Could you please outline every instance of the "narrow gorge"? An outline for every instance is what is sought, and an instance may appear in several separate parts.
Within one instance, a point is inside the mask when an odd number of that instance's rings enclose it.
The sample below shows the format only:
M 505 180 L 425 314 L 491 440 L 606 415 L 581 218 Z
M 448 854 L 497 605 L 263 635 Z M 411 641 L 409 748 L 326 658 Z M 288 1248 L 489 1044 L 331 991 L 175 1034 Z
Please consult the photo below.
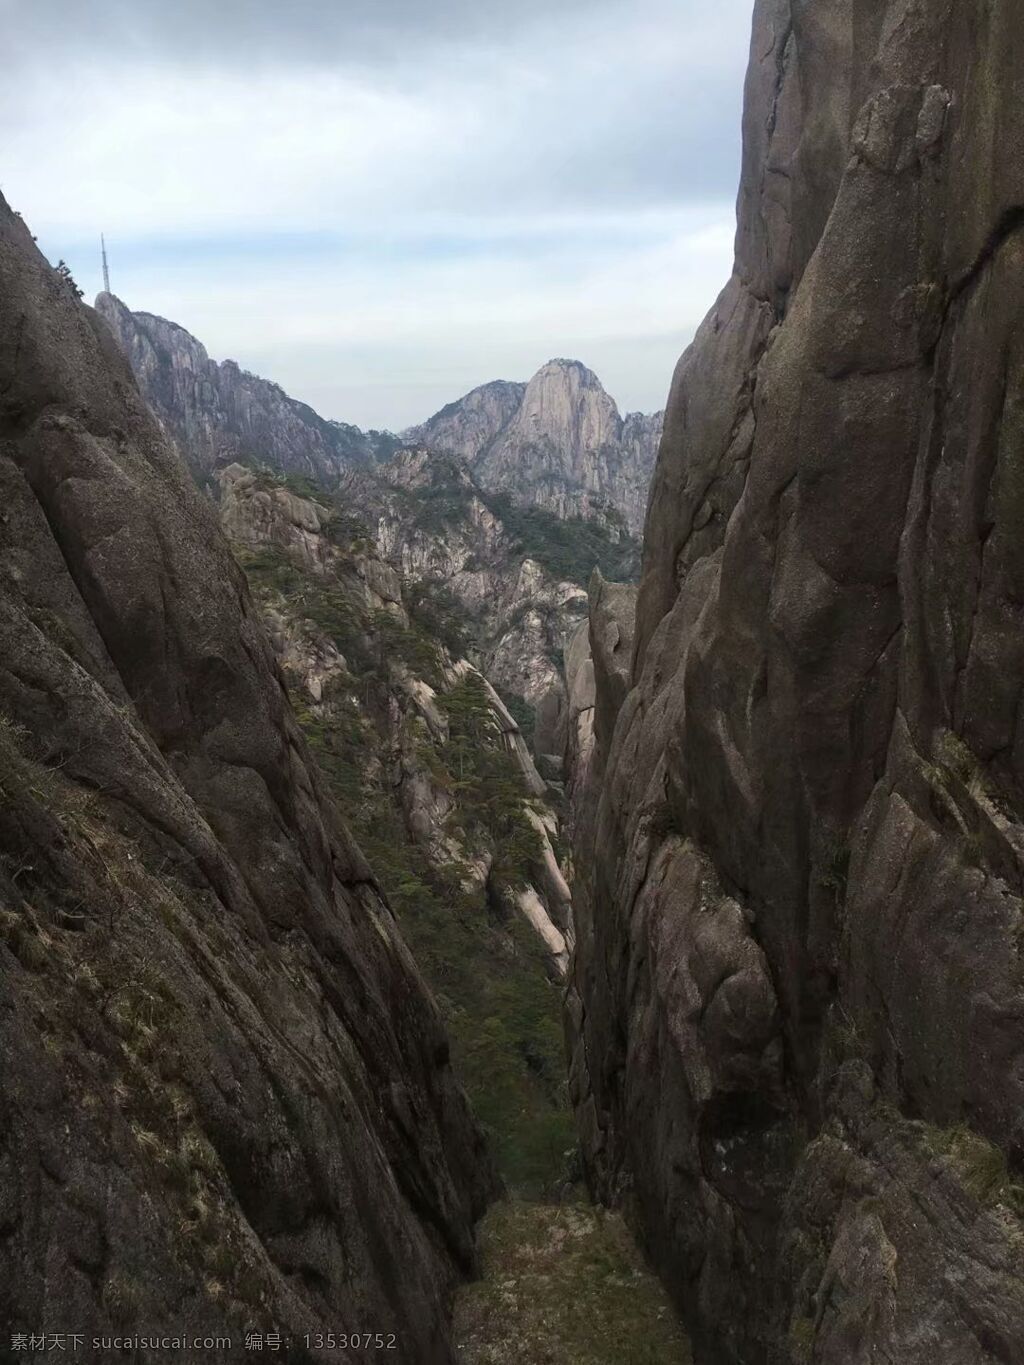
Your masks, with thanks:
M 1024 1365 L 1024 103 L 1024 18 L 1013 0 L 754 0 L 733 272 L 677 366 L 664 412 L 625 412 L 582 360 L 560 358 L 478 386 L 398 433 L 334 420 L 106 287 L 88 308 L 66 267 L 51 268 L 19 213 L 0 196 L 0 1325 L 0 1360 L 43 1360 L 71 1332 L 94 1365 L 251 1360 L 270 1350 L 299 1365 Z
M 9 1025 L 19 1043 L 4 1055 L 3 1092 L 8 1097 L 4 1325 L 79 1323 L 90 1341 L 145 1328 L 140 1360 L 174 1359 L 172 1327 L 231 1342 L 232 1360 L 255 1331 L 277 1332 L 296 1361 L 338 1358 L 323 1342 L 352 1338 L 346 1359 L 498 1361 L 516 1340 L 534 1342 L 540 1361 L 588 1339 L 586 1361 L 612 1361 L 639 1330 L 675 1359 L 684 1338 L 618 1217 L 585 1206 L 566 1085 L 561 1001 L 573 942 L 564 763 L 569 711 L 561 642 L 585 634 L 590 566 L 633 573 L 638 550 L 622 519 L 601 510 L 569 519 L 486 492 L 463 460 L 399 438 L 327 422 L 272 383 L 212 360 L 183 329 L 100 295 L 96 314 L 79 304 L 73 282 L 45 264 L 17 216 L 5 208 L 5 451 L 15 492 L 5 517 L 4 580 L 11 620 L 4 651 L 4 951 L 10 958 Z M 452 1319 L 454 1287 L 481 1270 L 476 1223 L 499 1198 L 484 1240 L 489 1273 Z M 143 1255 L 134 1229 L 152 1223 Z

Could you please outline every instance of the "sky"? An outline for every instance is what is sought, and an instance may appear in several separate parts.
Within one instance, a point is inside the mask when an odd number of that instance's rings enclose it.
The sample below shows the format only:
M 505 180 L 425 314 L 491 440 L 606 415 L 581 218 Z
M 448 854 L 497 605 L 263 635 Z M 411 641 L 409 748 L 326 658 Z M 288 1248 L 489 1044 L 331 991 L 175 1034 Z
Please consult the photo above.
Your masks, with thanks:
M 727 277 L 731 265 L 743 76 L 749 42 L 751 0 L 88 0 L 0 0 L 0 26 L 7 50 L 0 96 L 0 191 L 24 216 L 50 260 L 66 259 L 88 300 L 101 288 L 99 234 L 106 233 L 113 291 L 131 307 L 170 317 L 198 336 L 215 359 L 233 358 L 334 419 L 399 431 L 490 378 L 526 379 L 551 356 L 576 357 L 594 369 L 624 411 L 662 408 L 675 362 Z

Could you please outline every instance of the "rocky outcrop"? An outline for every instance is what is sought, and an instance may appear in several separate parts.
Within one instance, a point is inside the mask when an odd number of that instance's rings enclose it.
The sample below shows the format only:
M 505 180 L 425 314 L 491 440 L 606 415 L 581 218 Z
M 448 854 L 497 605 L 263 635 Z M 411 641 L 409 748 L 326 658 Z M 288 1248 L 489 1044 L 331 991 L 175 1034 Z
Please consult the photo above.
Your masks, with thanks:
M 494 1181 L 450 1063 L 447 1037 L 371 872 L 329 799 L 291 710 L 265 633 L 214 517 L 145 406 L 108 328 L 40 257 L 24 224 L 0 201 L 0 846 L 0 1318 L 6 1330 L 228 1334 L 273 1326 L 297 1340 L 314 1331 L 394 1331 L 403 1357 L 450 1361 L 446 1304 L 454 1280 L 474 1267 L 473 1224 Z
M 1021 395 L 1024 378 L 1024 108 L 1015 96 L 1023 33 L 1015 4 L 931 0 L 806 4 L 758 0 L 748 78 L 735 272 L 675 374 L 647 520 L 644 569 L 627 694 L 595 630 L 598 737 L 576 849 L 573 1084 L 590 1182 L 604 1198 L 625 1203 L 690 1322 L 700 1362 L 980 1363 L 1024 1360 L 1024 1145 L 1022 1141 L 1024 796 L 1019 700 L 1022 680 Z
M 352 425 L 325 420 L 310 407 L 290 397 L 279 386 L 241 369 L 235 361 L 211 361 L 203 345 L 179 325 L 148 313 L 131 311 L 115 296 L 102 292 L 96 299 L 96 309 L 107 321 L 131 363 L 143 393 L 201 482 L 234 461 L 266 466 L 333 484 L 346 467 L 389 455 L 400 442 L 386 433 L 363 431 Z
M 577 797 L 587 791 L 589 766 L 594 746 L 594 716 L 596 697 L 593 662 L 589 639 L 589 621 L 583 621 L 576 630 L 565 649 L 566 721 L 561 734 L 552 737 L 555 744 L 560 738 L 564 773 L 567 778 L 572 810 L 575 811 Z
M 635 585 L 607 583 L 597 570 L 591 577 L 589 592 L 589 635 L 594 693 L 594 739 L 606 752 L 611 742 L 616 717 L 629 689 L 632 668 L 637 592 Z
M 542 506 L 559 516 L 607 517 L 616 513 L 634 533 L 642 527 L 650 478 L 661 433 L 662 415 L 629 414 L 624 419 L 594 373 L 577 361 L 556 359 L 543 366 L 525 386 L 498 382 L 480 387 L 406 434 L 406 439 L 463 458 L 485 491 L 509 493 L 518 503 Z
M 561 579 L 524 552 L 463 462 L 423 448 L 408 448 L 374 470 L 351 472 L 343 482 L 342 496 L 373 532 L 381 555 L 399 567 L 408 580 L 440 586 L 459 603 L 467 621 L 477 661 L 490 683 L 536 707 L 549 694 L 562 707 L 564 695 L 561 650 L 586 612 L 586 595 L 578 583 Z

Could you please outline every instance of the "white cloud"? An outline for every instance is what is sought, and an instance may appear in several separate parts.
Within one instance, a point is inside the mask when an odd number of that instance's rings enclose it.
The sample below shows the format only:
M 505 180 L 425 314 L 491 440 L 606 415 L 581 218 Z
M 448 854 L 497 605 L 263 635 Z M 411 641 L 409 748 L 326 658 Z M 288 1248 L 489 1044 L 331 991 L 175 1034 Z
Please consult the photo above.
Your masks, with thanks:
M 740 53 L 732 2 L 724 7 L 696 6 L 697 24 L 679 24 L 659 37 L 639 5 L 631 24 L 599 25 L 582 34 L 564 22 L 552 25 L 541 48 L 498 50 L 454 47 L 432 66 L 365 69 L 260 65 L 250 69 L 98 60 L 29 69 L 19 87 L 17 120 L 5 128 L 4 185 L 42 231 L 70 233 L 85 223 L 112 223 L 123 236 L 346 227 L 400 216 L 457 212 L 489 215 L 533 209 L 630 207 L 686 200 L 729 186 L 738 125 Z
M 118 8 L 99 0 L 104 43 L 70 33 L 60 62 L 23 24 L 20 57 L 0 95 L 3 192 L 23 213 L 51 257 L 64 256 L 89 292 L 98 285 L 95 241 L 104 229 L 111 244 L 115 288 L 130 305 L 163 313 L 191 327 L 217 356 L 232 354 L 337 417 L 392 427 L 423 416 L 424 385 L 451 396 L 498 374 L 521 378 L 551 354 L 575 353 L 592 365 L 626 406 L 661 404 L 677 348 L 702 315 L 728 271 L 741 82 L 750 0 L 656 0 L 511 11 L 506 33 L 482 14 L 471 29 L 451 24 L 462 0 L 449 0 L 414 30 L 400 6 L 303 4 L 338 47 L 338 15 L 351 11 L 352 61 L 290 56 L 290 7 L 231 5 L 233 20 L 210 35 L 191 1 L 180 12 L 202 58 L 188 61 L 188 43 L 171 44 L 167 6 Z M 123 12 L 134 21 L 120 47 L 111 17 Z M 245 20 L 260 11 L 259 45 Z M 267 44 L 275 32 L 282 36 L 278 59 Z M 380 56 L 385 31 L 396 39 Z
M 732 217 L 724 204 L 718 211 L 666 215 L 650 223 L 649 236 L 631 243 L 601 241 L 585 248 L 571 235 L 562 249 L 543 252 L 487 249 L 438 261 L 412 254 L 391 265 L 341 253 L 310 260 L 247 260 L 246 281 L 187 266 L 158 274 L 151 265 L 114 281 L 116 288 L 137 307 L 174 318 L 202 339 L 216 359 L 235 358 L 245 367 L 267 374 L 326 414 L 370 426 L 405 426 L 491 377 L 526 378 L 551 355 L 576 355 L 594 368 L 623 407 L 651 409 L 663 405 L 675 359 L 728 273 L 732 243 Z

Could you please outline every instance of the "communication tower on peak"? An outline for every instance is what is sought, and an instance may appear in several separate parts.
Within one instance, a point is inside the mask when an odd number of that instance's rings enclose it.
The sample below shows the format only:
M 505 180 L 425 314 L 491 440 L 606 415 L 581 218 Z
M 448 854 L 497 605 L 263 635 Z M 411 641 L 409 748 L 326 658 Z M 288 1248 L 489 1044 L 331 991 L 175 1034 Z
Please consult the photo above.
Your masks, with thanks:
M 106 252 L 105 241 L 103 234 L 101 234 L 101 248 L 102 262 L 103 284 L 105 293 L 110 293 L 110 285 L 107 254 Z

